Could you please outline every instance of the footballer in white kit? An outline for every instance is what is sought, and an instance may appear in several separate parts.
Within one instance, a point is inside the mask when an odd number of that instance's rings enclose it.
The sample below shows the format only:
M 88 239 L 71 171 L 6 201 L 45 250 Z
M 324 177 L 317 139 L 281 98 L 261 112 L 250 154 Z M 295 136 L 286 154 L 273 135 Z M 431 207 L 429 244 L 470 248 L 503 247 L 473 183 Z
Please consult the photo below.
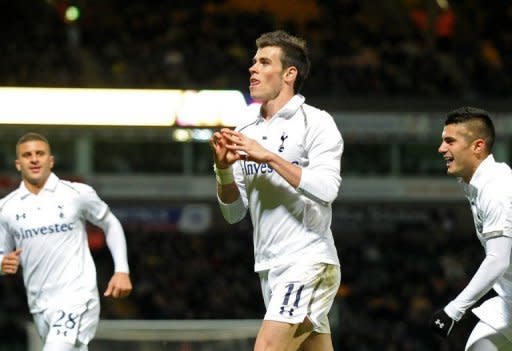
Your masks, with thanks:
M 116 297 L 126 296 L 131 289 L 125 237 L 121 225 L 104 201 L 100 199 L 94 189 L 86 184 L 61 180 L 51 170 L 53 163 L 46 140 L 30 134 L 20 138 L 17 167 L 22 173 L 23 180 L 18 188 L 0 200 L 0 235 L 3 239 L 0 248 L 0 261 L 13 252 L 19 251 L 20 264 L 23 269 L 23 276 L 29 309 L 33 316 L 38 331 L 44 342 L 44 350 L 86 350 L 89 342 L 94 336 L 99 321 L 100 305 L 95 265 L 89 248 L 86 229 L 86 222 L 93 223 L 104 230 L 107 243 L 113 257 L 116 277 L 111 280 L 107 294 Z M 123 282 L 119 286 L 119 278 Z
M 259 141 L 264 148 L 274 151 L 290 162 L 302 167 L 301 183 L 297 189 L 292 188 L 284 179 L 265 163 L 242 160 L 233 165 L 233 173 L 241 195 L 238 205 L 220 206 L 229 222 L 236 222 L 244 218 L 249 208 L 254 231 L 255 271 L 259 272 L 280 265 L 297 262 L 306 263 L 314 263 L 321 262 L 340 265 L 330 228 L 332 212 L 331 204 L 337 196 L 341 181 L 339 161 L 343 150 L 343 141 L 332 117 L 325 112 L 304 103 L 305 99 L 300 95 L 296 95 L 281 109 L 271 121 L 266 121 L 259 115 L 254 116 L 253 122 L 236 129 L 246 136 Z
M 454 324 L 490 290 L 494 289 L 498 295 L 487 300 L 472 311 L 480 319 L 467 340 L 465 351 L 498 351 L 512 350 L 512 171 L 507 164 L 495 161 L 492 151 L 495 137 L 494 126 L 487 112 L 473 107 L 463 107 L 448 113 L 443 132 L 443 140 L 439 149 L 446 162 L 448 174 L 457 176 L 471 208 L 476 234 L 485 252 L 485 257 L 468 284 L 459 294 L 441 310 L 435 313 L 431 322 L 432 329 L 442 336 L 448 336 Z
M 341 182 L 340 166 L 344 143 L 336 124 L 328 113 L 305 103 L 305 98 L 298 92 L 309 71 L 306 42 L 283 31 L 263 33 L 256 41 L 257 51 L 249 68 L 251 97 L 260 102 L 249 108 L 243 122 L 234 130 L 224 128 L 214 134 L 210 142 L 214 155 L 214 168 L 217 181 L 217 195 L 222 214 L 229 223 L 240 222 L 249 212 L 253 227 L 254 269 L 259 275 L 266 312 L 255 343 L 254 351 L 274 350 L 333 351 L 328 315 L 340 285 L 340 265 L 331 230 L 332 204 L 337 197 Z
M 241 160 L 233 165 L 233 172 L 241 196 L 236 203 L 227 205 L 221 202 L 219 206 L 229 223 L 239 222 L 250 211 L 252 220 L 255 263 L 254 270 L 260 272 L 266 305 L 270 304 L 270 294 L 277 295 L 276 288 L 281 281 L 292 282 L 308 276 L 307 270 L 311 271 L 312 282 L 305 281 L 294 285 L 286 284 L 280 287 L 283 299 L 275 299 L 267 311 L 266 318 L 298 323 L 307 316 L 312 319 L 317 331 L 331 332 L 326 318 L 316 319 L 313 309 L 308 304 L 311 300 L 307 294 L 313 294 L 320 275 L 326 281 L 339 282 L 339 269 L 316 264 L 323 263 L 336 266 L 340 265 L 330 226 L 332 214 L 331 204 L 337 196 L 341 181 L 340 162 L 343 146 L 343 140 L 331 116 L 325 112 L 306 104 L 303 96 L 295 95 L 269 122 L 256 114 L 253 122 L 237 128 L 245 136 L 259 141 L 264 148 L 272 150 L 290 162 L 302 167 L 301 183 L 297 189 L 293 188 L 267 164 Z M 330 309 L 333 300 L 327 299 L 326 310 Z M 282 267 L 294 266 L 286 272 L 280 272 Z M 321 304 L 319 294 L 315 303 Z M 275 276 L 279 281 L 272 281 Z

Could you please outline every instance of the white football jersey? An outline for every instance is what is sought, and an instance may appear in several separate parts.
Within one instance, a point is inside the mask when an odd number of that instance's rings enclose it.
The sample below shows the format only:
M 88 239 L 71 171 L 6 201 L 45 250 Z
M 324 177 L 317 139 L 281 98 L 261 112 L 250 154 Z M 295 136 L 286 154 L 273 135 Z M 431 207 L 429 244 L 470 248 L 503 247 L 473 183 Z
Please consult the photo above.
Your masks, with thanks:
M 492 154 L 482 162 L 473 176 L 469 184 L 461 183 L 465 194 L 470 204 L 477 236 L 484 248 L 488 239 L 499 236 L 512 237 L 512 172 L 509 166 L 504 163 L 496 162 Z M 512 303 L 512 265 L 510 265 L 504 275 L 495 282 L 494 289 L 501 296 Z
M 108 205 L 98 197 L 94 189 L 85 184 L 61 180 L 52 173 L 41 191 L 37 194 L 30 193 L 23 183 L 14 191 L 3 198 L 0 202 L 0 254 L 5 254 L 17 248 L 22 248 L 20 259 L 29 307 L 32 313 L 43 311 L 53 304 L 71 301 L 84 303 L 93 297 L 98 298 L 95 266 L 89 249 L 86 230 L 86 221 L 97 222 L 103 218 L 109 210 Z
M 265 270 L 278 265 L 296 262 L 325 263 L 340 265 L 330 226 L 332 217 L 331 203 L 336 199 L 341 182 L 340 163 L 343 150 L 343 139 L 332 117 L 326 112 L 304 103 L 304 97 L 296 94 L 271 120 L 266 120 L 251 107 L 248 111 L 253 114 L 250 122 L 237 128 L 241 133 L 255 140 L 265 148 L 302 168 L 301 182 L 298 188 L 294 188 L 266 163 L 258 163 L 250 161 L 238 161 L 233 165 L 235 179 L 240 191 L 244 206 L 220 203 L 222 210 L 238 212 L 235 216 L 239 221 L 249 208 L 254 232 L 255 271 Z

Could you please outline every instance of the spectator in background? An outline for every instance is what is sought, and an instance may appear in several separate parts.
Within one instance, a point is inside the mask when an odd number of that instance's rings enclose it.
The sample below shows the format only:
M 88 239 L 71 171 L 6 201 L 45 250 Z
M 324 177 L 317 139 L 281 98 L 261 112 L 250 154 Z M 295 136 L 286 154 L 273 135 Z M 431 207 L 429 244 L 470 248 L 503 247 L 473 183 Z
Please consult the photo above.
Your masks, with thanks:
M 52 171 L 54 160 L 49 143 L 45 137 L 36 133 L 27 133 L 21 137 L 16 145 L 16 167 L 22 177 L 21 186 L 0 200 L 0 260 L 3 273 L 14 274 L 21 263 L 29 308 L 38 331 L 44 342 L 43 351 L 85 351 L 89 342 L 94 336 L 99 321 L 100 303 L 96 279 L 96 270 L 88 244 L 85 224 L 88 220 L 103 229 L 108 246 L 113 256 L 115 271 L 103 296 L 126 297 L 132 289 L 127 258 L 127 251 L 124 233 L 120 223 L 92 188 L 88 185 L 60 180 Z
M 249 210 L 254 230 L 255 271 L 259 274 L 264 300 L 267 310 L 255 343 L 255 351 L 272 350 L 334 350 L 327 316 L 336 295 L 340 282 L 339 262 L 330 226 L 332 214 L 331 205 L 337 196 L 341 181 L 340 162 L 343 150 L 343 140 L 333 118 L 326 112 L 305 104 L 305 98 L 299 94 L 310 67 L 305 41 L 281 31 L 262 34 L 256 41 L 257 50 L 249 70 L 251 98 L 261 103 L 260 109 L 248 111 L 247 122 L 242 123 L 235 131 L 227 128 L 215 133 L 211 141 L 217 182 L 217 190 L 220 207 L 227 221 L 233 223 L 241 221 Z

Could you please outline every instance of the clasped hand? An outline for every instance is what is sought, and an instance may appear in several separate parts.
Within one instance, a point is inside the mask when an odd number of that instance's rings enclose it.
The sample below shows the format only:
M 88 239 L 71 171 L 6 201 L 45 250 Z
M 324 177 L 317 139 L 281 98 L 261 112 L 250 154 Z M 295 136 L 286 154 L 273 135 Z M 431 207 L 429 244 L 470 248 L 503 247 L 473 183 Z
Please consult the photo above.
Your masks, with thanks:
M 226 168 L 233 164 L 236 160 L 248 160 L 260 163 L 267 160 L 269 152 L 253 139 L 247 137 L 243 134 L 237 131 L 232 130 L 228 128 L 224 128 L 219 131 L 215 132 L 210 142 L 211 147 L 214 153 L 215 161 L 218 168 Z

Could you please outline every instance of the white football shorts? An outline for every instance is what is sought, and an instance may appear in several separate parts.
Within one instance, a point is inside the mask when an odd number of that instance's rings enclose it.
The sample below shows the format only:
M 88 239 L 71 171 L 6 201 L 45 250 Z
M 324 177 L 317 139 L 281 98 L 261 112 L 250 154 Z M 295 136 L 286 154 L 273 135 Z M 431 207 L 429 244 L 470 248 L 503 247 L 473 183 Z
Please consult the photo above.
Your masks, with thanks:
M 328 314 L 340 285 L 340 266 L 322 263 L 316 264 L 293 264 L 276 267 L 259 273 L 261 286 L 266 309 L 265 320 L 269 320 L 295 324 L 302 323 L 306 317 L 310 319 L 313 325 L 313 331 L 320 333 L 330 333 Z
M 35 324 L 39 334 L 42 337 L 45 344 L 56 343 L 66 343 L 74 345 L 82 344 L 87 345 L 94 336 L 99 322 L 100 306 L 98 299 L 92 299 L 87 304 L 67 305 L 58 306 L 33 315 Z
M 485 301 L 478 307 L 471 310 L 480 320 L 505 336 L 509 340 L 512 342 L 512 305 L 499 296 L 495 296 Z

